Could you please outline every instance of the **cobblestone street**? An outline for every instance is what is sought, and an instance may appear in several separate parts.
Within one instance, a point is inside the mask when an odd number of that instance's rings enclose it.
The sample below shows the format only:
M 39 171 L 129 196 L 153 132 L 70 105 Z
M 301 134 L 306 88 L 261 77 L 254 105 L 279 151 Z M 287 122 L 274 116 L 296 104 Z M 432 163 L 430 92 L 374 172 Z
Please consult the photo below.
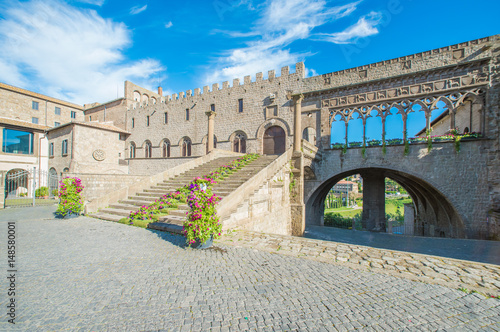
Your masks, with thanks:
M 477 294 L 470 294 L 444 286 L 414 281 L 368 270 L 353 269 L 335 262 L 325 262 L 273 253 L 254 248 L 229 243 L 230 237 L 217 244 L 218 249 L 196 250 L 184 248 L 184 237 L 83 217 L 67 220 L 52 219 L 53 206 L 32 209 L 0 211 L 1 249 L 6 253 L 7 221 L 16 221 L 17 263 L 16 296 L 16 325 L 8 324 L 5 313 L 0 324 L 0 331 L 158 331 L 243 331 L 247 330 L 268 331 L 343 331 L 359 329 L 365 331 L 433 331 L 441 329 L 448 331 L 500 331 L 500 301 Z M 3 276 L 1 304 L 5 311 L 7 303 L 7 280 Z M 4 255 L 0 262 L 1 270 L 7 273 L 7 259 Z M 234 232 L 232 240 L 237 241 L 240 234 Z

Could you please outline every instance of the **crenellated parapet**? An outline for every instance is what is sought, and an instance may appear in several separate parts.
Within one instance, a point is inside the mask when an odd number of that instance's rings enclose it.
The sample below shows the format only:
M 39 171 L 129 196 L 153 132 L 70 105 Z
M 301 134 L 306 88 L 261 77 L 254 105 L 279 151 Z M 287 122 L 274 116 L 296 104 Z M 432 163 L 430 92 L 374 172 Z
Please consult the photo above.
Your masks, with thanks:
M 251 86 L 255 84 L 263 84 L 275 82 L 279 82 L 287 80 L 292 81 L 296 81 L 305 77 L 305 66 L 303 62 L 300 62 L 295 65 L 295 72 L 291 73 L 289 66 L 281 67 L 281 76 L 276 77 L 275 70 L 269 70 L 266 80 L 264 78 L 264 74 L 261 72 L 254 74 L 254 80 L 252 80 L 252 76 L 248 75 L 243 77 L 243 85 L 238 77 L 232 80 L 232 86 L 229 81 L 222 82 L 222 86 L 218 83 L 213 83 L 211 87 L 207 85 L 202 88 L 196 88 L 193 90 L 188 90 L 184 92 L 175 93 L 170 96 L 166 96 L 163 101 L 166 103 L 175 103 L 189 98 L 190 97 L 195 97 L 212 94 L 221 93 L 231 93 L 232 89 L 239 88 L 245 89 L 247 86 Z

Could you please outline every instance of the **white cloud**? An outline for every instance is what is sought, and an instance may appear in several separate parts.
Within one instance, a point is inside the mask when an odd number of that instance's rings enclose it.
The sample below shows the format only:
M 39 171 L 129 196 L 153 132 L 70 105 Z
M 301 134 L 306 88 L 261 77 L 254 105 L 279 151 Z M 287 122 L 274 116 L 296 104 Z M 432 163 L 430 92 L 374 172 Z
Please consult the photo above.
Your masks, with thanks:
M 135 15 L 140 13 L 146 10 L 147 9 L 147 5 L 145 5 L 141 7 L 139 6 L 135 6 L 130 9 L 130 13 L 131 15 Z
M 173 26 L 173 24 L 170 20 L 169 22 L 165 24 L 165 28 L 167 28 L 167 29 Z
M 354 43 L 360 38 L 378 34 L 379 32 L 376 26 L 380 24 L 382 20 L 382 16 L 380 13 L 372 12 L 367 15 L 360 18 L 357 23 L 349 27 L 343 31 L 331 34 L 321 34 L 320 40 L 331 42 L 337 44 L 347 44 Z
M 85 3 L 92 5 L 98 6 L 102 6 L 105 2 L 105 0 L 76 0 L 76 2 Z
M 221 31 L 233 37 L 242 38 L 260 38 L 248 42 L 246 47 L 232 50 L 219 59 L 215 69 L 211 69 L 205 80 L 206 84 L 228 80 L 262 71 L 273 69 L 279 70 L 282 66 L 300 61 L 308 54 L 291 52 L 290 50 L 283 49 L 295 41 L 309 38 L 313 29 L 326 23 L 350 15 L 357 7 L 360 1 L 349 3 L 345 5 L 328 8 L 326 0 L 271 0 L 262 11 L 262 16 L 248 32 L 235 32 Z
M 124 24 L 102 18 L 94 10 L 81 10 L 55 0 L 34 0 L 27 2 L 15 2 L 1 14 L 5 19 L 0 21 L 0 44 L 5 46 L 0 54 L 0 81 L 43 93 L 55 97 L 82 104 L 96 101 L 103 102 L 116 97 L 117 85 L 121 94 L 123 90 L 123 82 L 128 79 L 146 87 L 151 86 L 151 78 L 164 70 L 157 60 L 147 59 L 131 62 L 124 58 L 122 50 L 131 46 L 130 33 Z M 32 13 L 37 13 L 37 20 L 33 19 Z

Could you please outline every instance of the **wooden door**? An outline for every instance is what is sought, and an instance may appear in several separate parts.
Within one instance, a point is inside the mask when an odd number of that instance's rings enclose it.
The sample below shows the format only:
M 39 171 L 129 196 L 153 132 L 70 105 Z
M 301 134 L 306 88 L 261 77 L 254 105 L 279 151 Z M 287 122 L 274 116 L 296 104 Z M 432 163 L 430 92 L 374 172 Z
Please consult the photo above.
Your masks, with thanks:
M 263 154 L 268 155 L 272 155 L 281 154 L 285 152 L 286 146 L 286 137 L 285 132 L 280 126 L 274 126 L 267 129 L 264 134 L 263 143 Z

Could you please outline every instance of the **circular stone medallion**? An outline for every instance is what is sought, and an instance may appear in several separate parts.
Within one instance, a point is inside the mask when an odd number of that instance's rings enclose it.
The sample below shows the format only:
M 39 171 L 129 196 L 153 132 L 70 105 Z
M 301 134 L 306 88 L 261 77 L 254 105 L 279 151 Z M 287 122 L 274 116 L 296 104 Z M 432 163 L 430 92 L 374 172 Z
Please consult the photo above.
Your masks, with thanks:
M 93 158 L 97 161 L 103 161 L 105 158 L 105 152 L 103 151 L 104 150 L 98 149 L 94 151 L 92 155 L 93 155 Z

